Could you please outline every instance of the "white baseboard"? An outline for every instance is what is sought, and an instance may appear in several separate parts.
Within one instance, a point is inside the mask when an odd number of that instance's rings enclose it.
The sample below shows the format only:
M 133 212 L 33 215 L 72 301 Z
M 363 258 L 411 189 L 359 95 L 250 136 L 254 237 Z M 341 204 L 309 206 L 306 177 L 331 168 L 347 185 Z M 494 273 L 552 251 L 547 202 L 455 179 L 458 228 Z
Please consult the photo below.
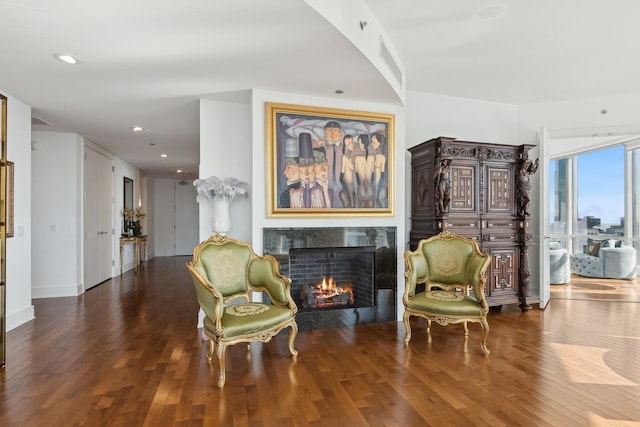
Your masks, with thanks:
M 13 329 L 34 319 L 35 317 L 34 311 L 34 307 L 35 306 L 31 305 L 15 313 L 8 315 L 6 321 L 6 326 L 8 332 Z
M 45 287 L 32 287 L 32 299 L 44 298 L 65 297 L 73 296 L 77 296 L 81 294 L 83 289 L 82 285 L 77 285 L 72 285 L 65 286 Z

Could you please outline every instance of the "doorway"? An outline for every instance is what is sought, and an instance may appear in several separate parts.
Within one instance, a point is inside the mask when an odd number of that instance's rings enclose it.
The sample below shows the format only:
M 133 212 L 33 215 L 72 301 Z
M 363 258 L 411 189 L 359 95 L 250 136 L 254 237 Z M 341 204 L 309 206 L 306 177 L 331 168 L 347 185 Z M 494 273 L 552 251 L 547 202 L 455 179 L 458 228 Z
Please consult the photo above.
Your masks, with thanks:
M 176 181 L 174 185 L 175 203 L 174 207 L 175 211 L 175 242 L 174 253 L 176 256 L 185 255 L 192 255 L 194 247 L 198 245 L 199 230 L 198 227 L 199 210 L 196 202 L 196 191 L 191 181 L 183 180 Z
M 153 181 L 155 198 L 154 203 L 154 248 L 156 256 L 167 256 L 192 255 L 194 247 L 198 245 L 199 231 L 199 215 L 195 189 L 190 180 L 181 180 L 157 178 Z
M 84 184 L 84 284 L 85 291 L 99 284 L 112 277 L 113 253 L 113 184 L 114 180 L 113 173 L 113 160 L 85 145 Z
M 630 271 L 627 257 L 623 260 L 620 255 L 607 262 L 589 262 L 585 276 L 577 274 L 581 272 L 583 258 L 590 259 L 589 255 L 598 256 L 597 248 L 588 242 L 602 242 L 634 247 L 636 251 L 635 264 L 637 269 L 640 244 L 640 221 L 637 213 L 640 187 L 640 162 L 636 158 L 640 158 L 640 141 L 637 135 L 607 132 L 602 136 L 594 135 L 558 136 L 544 139 L 548 148 L 545 163 L 549 178 L 546 190 L 545 228 L 544 235 L 562 251 L 566 252 L 565 266 L 555 272 L 562 272 L 571 268 L 570 275 L 555 285 L 545 284 L 552 299 L 575 299 L 608 300 L 638 302 L 638 279 L 627 280 L 632 274 L 619 274 L 618 270 Z M 619 250 L 612 247 L 605 250 Z

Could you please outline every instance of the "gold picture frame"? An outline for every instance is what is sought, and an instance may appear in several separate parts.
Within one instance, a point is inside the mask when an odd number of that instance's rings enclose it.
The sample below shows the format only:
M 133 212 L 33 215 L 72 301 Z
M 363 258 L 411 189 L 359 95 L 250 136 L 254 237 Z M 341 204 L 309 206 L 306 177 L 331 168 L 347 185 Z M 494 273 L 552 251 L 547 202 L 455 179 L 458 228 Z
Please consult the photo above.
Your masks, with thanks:
M 6 233 L 7 238 L 14 237 L 14 163 L 9 161 L 8 161 L 6 166 L 7 192 L 7 209 L 6 216 L 7 220 Z
M 268 216 L 306 217 L 311 216 L 394 216 L 394 194 L 395 116 L 391 114 L 275 103 L 266 103 L 267 211 Z

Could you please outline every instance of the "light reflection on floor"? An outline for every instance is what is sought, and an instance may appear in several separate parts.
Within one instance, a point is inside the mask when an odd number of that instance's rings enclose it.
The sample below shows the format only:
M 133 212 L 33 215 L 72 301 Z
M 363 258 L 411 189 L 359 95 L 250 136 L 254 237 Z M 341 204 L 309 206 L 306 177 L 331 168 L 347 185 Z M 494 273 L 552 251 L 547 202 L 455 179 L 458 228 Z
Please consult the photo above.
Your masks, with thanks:
M 604 385 L 637 386 L 639 385 L 621 376 L 614 371 L 604 362 L 604 355 L 610 350 L 603 348 L 566 344 L 554 343 L 550 343 L 556 355 L 558 361 L 564 369 L 567 376 L 571 382 Z

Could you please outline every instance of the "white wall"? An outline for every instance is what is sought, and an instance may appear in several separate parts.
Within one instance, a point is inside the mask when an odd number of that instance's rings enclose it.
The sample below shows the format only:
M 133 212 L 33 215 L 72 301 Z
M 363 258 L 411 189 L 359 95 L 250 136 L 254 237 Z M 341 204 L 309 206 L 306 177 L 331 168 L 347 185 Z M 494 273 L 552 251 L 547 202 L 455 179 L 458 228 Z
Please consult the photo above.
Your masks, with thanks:
M 550 103 L 527 104 L 518 106 L 519 123 L 519 133 L 522 143 L 531 144 L 537 144 L 537 134 L 539 129 L 542 125 L 550 132 L 552 137 L 590 136 L 596 133 L 603 135 L 613 132 L 618 135 L 625 134 L 640 134 L 640 95 L 601 97 Z M 606 110 L 606 114 L 602 114 L 603 110 Z
M 199 178 L 203 179 L 213 175 L 222 178 L 232 177 L 250 184 L 248 199 L 236 199 L 230 204 L 231 228 L 227 235 L 240 240 L 251 241 L 252 235 L 252 211 L 251 207 L 255 199 L 264 191 L 262 181 L 252 183 L 252 178 L 258 174 L 264 172 L 264 168 L 256 172 L 252 167 L 253 161 L 258 154 L 253 144 L 251 113 L 250 105 L 245 101 L 233 102 L 222 102 L 203 98 L 200 102 L 200 157 Z M 199 203 L 199 219 L 200 241 L 206 240 L 212 233 L 211 224 L 213 209 L 212 202 Z
M 155 256 L 174 256 L 174 225 L 175 221 L 174 214 L 174 196 L 173 198 L 175 180 L 167 179 L 157 178 L 153 180 L 153 191 L 156 196 L 154 202 L 154 225 L 153 232 L 155 239 Z
M 107 156 L 114 159 L 113 229 L 112 256 L 113 264 L 112 277 L 119 273 L 119 242 L 123 203 L 123 176 L 134 178 L 134 200 L 138 200 L 139 194 L 138 179 L 138 170 L 92 142 L 72 133 L 54 132 L 33 132 L 32 139 L 38 143 L 38 149 L 31 151 L 32 172 L 32 225 L 33 229 L 31 258 L 34 267 L 32 274 L 32 298 L 75 296 L 81 294 L 83 287 L 83 217 L 83 172 L 85 144 Z M 123 263 L 126 270 L 133 268 L 133 245 L 125 245 Z M 65 251 L 55 250 L 50 248 L 65 248 Z
M 518 145 L 525 143 L 518 139 L 518 110 L 516 105 L 440 95 L 415 92 L 408 92 L 406 105 L 407 139 L 407 149 L 432 138 L 441 136 L 452 137 L 461 140 L 503 144 Z
M 149 231 L 154 229 L 154 212 L 152 208 L 154 203 L 153 193 L 151 190 L 152 179 L 145 176 L 139 175 L 140 185 L 138 189 L 139 190 L 141 206 L 146 215 L 142 223 L 142 232 L 147 235 L 147 256 L 146 260 L 152 259 L 155 255 L 155 234 Z
M 6 239 L 6 329 L 10 330 L 34 318 L 34 310 L 31 299 L 32 292 L 31 287 L 31 268 L 32 264 L 31 253 L 32 244 L 31 193 L 31 108 L 4 92 L 0 88 L 0 92 L 7 97 L 7 160 L 14 162 L 14 237 Z
M 155 250 L 156 238 L 154 231 L 155 227 L 155 212 L 154 208 L 156 201 L 154 182 L 152 178 L 146 177 L 144 178 L 144 188 L 142 200 L 143 200 L 143 207 L 145 207 L 147 216 L 145 219 L 145 225 L 148 233 L 147 252 L 147 259 L 152 259 L 156 254 Z
M 82 287 L 82 271 L 81 224 L 82 200 L 81 196 L 83 139 L 76 134 L 56 132 L 33 132 L 32 139 L 37 142 L 39 149 L 31 151 L 32 173 L 32 254 L 32 292 L 34 298 L 78 295 L 79 291 Z

